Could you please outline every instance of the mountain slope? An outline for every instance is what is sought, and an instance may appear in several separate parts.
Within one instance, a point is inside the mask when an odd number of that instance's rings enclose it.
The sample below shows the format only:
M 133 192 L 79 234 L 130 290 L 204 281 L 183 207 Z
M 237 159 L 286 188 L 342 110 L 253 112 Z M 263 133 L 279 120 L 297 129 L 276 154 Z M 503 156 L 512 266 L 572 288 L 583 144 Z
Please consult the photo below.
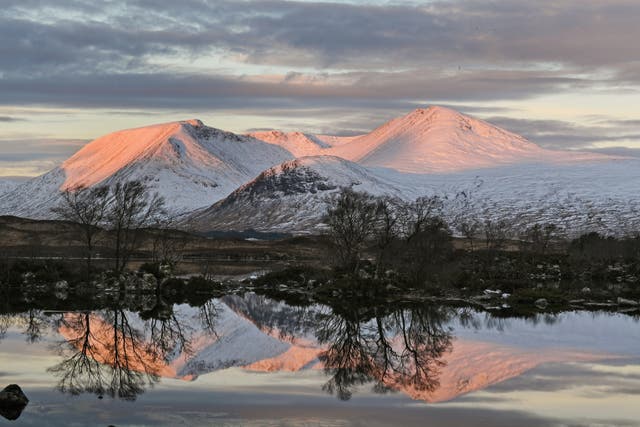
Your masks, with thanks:
M 601 161 L 554 165 L 548 164 L 521 164 L 443 174 L 411 174 L 378 168 L 366 168 L 352 162 L 332 156 L 314 156 L 291 161 L 270 169 L 213 206 L 196 212 L 186 221 L 203 231 L 233 229 L 307 233 L 322 229 L 322 219 L 327 207 L 327 197 L 345 187 L 378 195 L 390 195 L 407 201 L 423 196 L 439 195 L 447 200 L 443 214 L 447 220 L 471 216 L 477 219 L 505 220 L 516 228 L 525 228 L 536 222 L 554 223 L 571 234 L 579 234 L 598 230 L 620 235 L 640 227 L 640 217 L 637 213 L 640 208 L 640 161 L 631 159 L 605 162 Z M 462 192 L 468 195 L 465 204 L 455 196 Z
M 299 132 L 294 132 L 286 133 L 275 130 L 272 131 L 258 132 L 250 133 L 249 136 L 281 147 L 289 151 L 296 157 L 312 156 L 325 154 L 328 149 L 348 143 L 357 137 L 344 137 L 307 134 Z
M 591 160 L 605 157 L 596 154 L 546 150 L 520 136 L 447 108 L 434 106 L 426 109 L 418 109 L 405 116 L 394 119 L 379 127 L 370 133 L 356 138 L 348 143 L 329 150 L 331 154 L 368 166 L 384 167 L 403 172 L 417 173 L 448 172 L 497 166 L 513 163 L 530 162 L 553 162 Z
M 294 157 L 291 153 L 281 147 L 246 136 L 240 136 L 205 126 L 198 120 L 162 124 L 116 132 L 97 139 L 88 144 L 57 168 L 18 187 L 0 197 L 0 214 L 8 214 L 38 218 L 50 218 L 50 208 L 59 203 L 59 190 L 99 184 L 111 184 L 118 181 L 142 180 L 166 199 L 168 210 L 175 215 L 209 205 L 225 196 L 267 168 Z
M 378 195 L 399 195 L 401 190 L 376 177 L 364 168 L 346 160 L 331 156 L 313 156 L 296 159 L 269 169 L 219 202 L 207 209 L 195 213 L 188 221 L 190 225 L 200 230 L 223 230 L 227 229 L 244 230 L 250 228 L 263 231 L 282 229 L 302 231 L 312 229 L 320 224 L 320 220 L 326 210 L 327 198 L 342 187 L 348 187 Z
M 0 177 L 0 196 L 13 190 L 26 180 L 23 179 Z

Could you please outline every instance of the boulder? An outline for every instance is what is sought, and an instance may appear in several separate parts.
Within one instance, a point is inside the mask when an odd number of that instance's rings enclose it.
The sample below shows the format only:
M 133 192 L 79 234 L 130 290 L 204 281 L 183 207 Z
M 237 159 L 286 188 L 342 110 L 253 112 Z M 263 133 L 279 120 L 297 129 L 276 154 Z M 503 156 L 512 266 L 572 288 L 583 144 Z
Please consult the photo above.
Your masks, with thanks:
M 544 309 L 545 308 L 548 306 L 548 301 L 544 298 L 539 298 L 541 299 L 537 299 L 534 304 L 535 304 L 536 307 Z
M 157 286 L 157 278 L 152 274 L 148 273 L 144 273 L 142 277 L 142 279 L 145 285 L 147 285 L 143 287 L 153 287 Z
M 638 301 L 618 297 L 617 299 L 617 303 L 618 305 L 631 306 L 637 306 L 639 305 Z
M 19 417 L 29 401 L 28 399 L 19 386 L 15 384 L 11 384 L 4 388 L 0 393 L 0 415 L 10 420 L 15 420 Z
M 57 282 L 56 282 L 54 286 L 56 291 L 66 291 L 69 289 L 69 285 L 67 281 L 65 280 L 61 280 Z

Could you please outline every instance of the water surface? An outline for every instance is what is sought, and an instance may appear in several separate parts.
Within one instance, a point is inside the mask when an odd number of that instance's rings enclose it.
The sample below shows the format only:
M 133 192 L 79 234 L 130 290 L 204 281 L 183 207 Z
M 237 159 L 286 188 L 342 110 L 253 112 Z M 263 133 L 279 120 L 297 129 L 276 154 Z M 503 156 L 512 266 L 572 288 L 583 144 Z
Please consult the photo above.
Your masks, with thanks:
M 19 383 L 31 401 L 16 421 L 0 419 L 0 423 L 21 426 L 116 425 L 274 425 L 299 426 L 474 425 L 509 426 L 640 425 L 640 331 L 636 317 L 619 313 L 570 312 L 521 318 L 500 318 L 488 313 L 425 303 L 361 304 L 344 302 L 300 307 L 251 293 L 173 305 L 156 296 L 123 301 L 25 300 L 6 308 L 0 318 L 0 384 Z

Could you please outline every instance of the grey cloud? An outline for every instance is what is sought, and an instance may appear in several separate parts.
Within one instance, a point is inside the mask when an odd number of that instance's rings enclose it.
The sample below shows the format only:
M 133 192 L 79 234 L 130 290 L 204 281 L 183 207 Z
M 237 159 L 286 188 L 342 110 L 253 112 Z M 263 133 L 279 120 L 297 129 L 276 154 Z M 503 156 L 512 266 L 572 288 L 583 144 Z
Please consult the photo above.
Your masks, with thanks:
M 58 165 L 89 141 L 84 140 L 70 139 L 41 139 L 33 138 L 31 139 L 0 139 L 0 170 L 4 175 L 27 176 L 31 176 L 38 175 L 47 171 Z
M 242 76 L 212 75 L 179 75 L 163 72 L 78 75 L 53 74 L 40 78 L 18 77 L 0 79 L 1 103 L 8 105 L 28 105 L 32 104 L 79 107 L 138 108 L 190 108 L 207 107 L 216 108 L 228 106 L 248 108 L 280 106 L 286 108 L 314 105 L 358 105 L 370 107 L 373 103 L 394 104 L 419 99 L 438 101 L 464 101 L 520 99 L 595 83 L 584 79 L 564 77 L 553 72 L 504 71 L 486 70 L 451 76 L 439 75 L 431 70 L 415 72 L 340 73 L 324 77 L 322 81 L 310 84 L 281 81 L 261 81 Z
M 7 162 L 15 162 L 33 160 L 64 160 L 89 141 L 84 140 L 71 139 L 0 139 L 0 160 Z
M 390 102 L 386 101 L 369 105 L 364 108 L 341 107 L 298 109 L 284 109 L 276 108 L 265 111 L 247 109 L 242 111 L 241 114 L 281 117 L 287 117 L 287 123 L 280 123 L 277 130 L 292 131 L 303 131 L 309 133 L 342 136 L 353 136 L 369 132 L 386 122 L 417 108 L 426 108 L 429 104 L 413 102 Z M 493 113 L 510 112 L 515 110 L 502 107 L 487 107 L 462 104 L 447 104 L 439 103 L 439 105 L 455 109 L 468 114 L 483 113 Z M 244 132 L 253 132 L 270 130 L 274 128 L 249 128 Z M 317 119 L 321 119 L 323 124 L 318 125 Z M 309 123 L 309 117 L 313 117 L 314 121 Z
M 212 49 L 220 49 L 230 54 L 245 54 L 250 62 L 263 64 L 328 66 L 358 69 L 440 66 L 486 67 L 490 64 L 564 64 L 566 68 L 578 67 L 581 71 L 625 65 L 637 57 L 635 42 L 640 36 L 636 18 L 640 13 L 640 4 L 633 0 L 612 0 L 558 1 L 542 5 L 523 0 L 509 1 L 484 0 L 472 2 L 443 1 L 414 5 L 383 5 L 280 1 L 238 1 L 222 0 L 212 3 L 193 0 L 179 2 L 139 0 L 126 2 L 111 2 L 101 8 L 78 1 L 65 5 L 49 0 L 28 8 L 13 0 L 0 16 L 4 50 L 14 54 L 15 66 L 25 67 L 29 64 L 59 63 L 71 60 L 83 63 L 86 56 L 104 65 L 121 62 L 120 67 L 148 55 L 191 53 L 210 54 Z M 2 67 L 11 67 L 11 62 L 5 61 Z M 80 11 L 79 15 L 70 14 L 69 10 Z M 28 13 L 35 8 L 43 13 Z
M 619 120 L 617 119 L 612 119 L 608 120 L 603 120 L 599 123 L 605 125 L 610 125 L 624 127 L 628 127 L 639 128 L 640 130 L 640 119 Z
M 15 117 L 9 116 L 0 116 L 0 122 L 9 123 L 13 122 L 17 122 L 26 121 L 26 119 L 22 118 Z
M 594 149 L 590 149 L 590 151 L 616 156 L 627 157 L 631 157 L 640 158 L 640 148 L 618 147 L 612 147 Z
M 3 95 L 1 103 L 27 105 L 37 104 L 80 107 L 131 108 L 224 108 L 334 106 L 346 104 L 370 108 L 374 102 L 389 106 L 391 98 L 409 103 L 424 100 L 441 103 L 520 99 L 585 88 L 614 88 L 640 80 L 635 59 L 635 40 L 640 37 L 640 29 L 633 18 L 640 13 L 640 4 L 630 0 L 587 0 L 583 2 L 557 1 L 543 6 L 522 0 L 507 2 L 489 0 L 461 4 L 461 0 L 433 2 L 426 4 L 383 5 L 280 1 L 184 1 L 154 0 L 113 1 L 101 5 L 90 1 L 9 0 L 0 15 L 0 85 Z M 289 68 L 278 82 L 255 82 L 237 71 L 235 76 L 215 71 L 200 75 L 190 63 L 201 58 L 213 61 L 221 56 L 253 64 L 270 64 Z M 595 78 L 593 72 L 615 67 L 614 78 Z M 308 66 L 331 66 L 331 71 L 308 73 Z M 165 68 L 158 63 L 174 64 Z
M 502 1 L 495 0 L 386 3 L 341 3 L 270 0 L 220 0 L 213 2 L 197 0 L 114 0 L 102 3 L 88 0 L 5 0 L 0 15 L 0 105 L 150 111 L 221 111 L 287 118 L 290 126 L 307 131 L 346 134 L 360 133 L 427 102 L 448 105 L 467 113 L 491 116 L 490 120 L 547 147 L 584 148 L 598 142 L 640 141 L 640 120 L 615 120 L 584 126 L 558 121 L 517 120 L 503 116 L 513 112 L 472 104 L 482 101 L 507 101 L 581 90 L 636 90 L 640 80 L 640 66 L 636 46 L 640 28 L 636 23 L 640 5 L 636 0 L 559 0 L 542 4 L 524 0 Z M 214 64 L 222 57 L 236 63 L 279 66 L 280 80 L 248 77 L 249 68 L 217 70 Z M 214 66 L 205 73 L 191 63 L 199 59 Z M 0 122 L 20 120 L 10 111 Z M 311 126 L 308 117 L 314 117 L 316 125 Z M 323 117 L 326 124 L 316 124 Z
M 279 1 L 217 2 L 213 11 L 207 3 L 193 2 L 179 10 L 170 4 L 164 4 L 172 13 L 210 25 L 214 17 L 222 17 L 216 21 L 239 29 L 228 33 L 219 43 L 227 43 L 228 48 L 245 52 L 259 62 L 269 62 L 275 59 L 296 61 L 296 57 L 283 54 L 292 49 L 308 53 L 307 59 L 317 65 L 349 64 L 358 67 L 362 62 L 393 67 L 389 59 L 400 59 L 403 66 L 434 61 L 458 61 L 462 63 L 526 61 L 609 67 L 613 63 L 627 63 L 638 55 L 634 44 L 640 35 L 636 21 L 640 11 L 640 4 L 633 0 L 586 0 L 578 3 L 568 0 L 540 4 L 524 0 L 503 1 L 491 0 L 464 2 L 458 0 L 412 5 L 393 5 L 347 4 Z M 139 8 L 147 8 L 150 1 L 138 1 Z
M 587 126 L 559 120 L 540 120 L 522 119 L 507 117 L 496 116 L 486 119 L 490 122 L 523 136 L 532 141 L 549 148 L 593 148 L 593 143 L 613 143 L 625 141 L 640 141 L 640 130 L 628 130 L 628 123 L 612 120 L 605 122 L 611 126 Z

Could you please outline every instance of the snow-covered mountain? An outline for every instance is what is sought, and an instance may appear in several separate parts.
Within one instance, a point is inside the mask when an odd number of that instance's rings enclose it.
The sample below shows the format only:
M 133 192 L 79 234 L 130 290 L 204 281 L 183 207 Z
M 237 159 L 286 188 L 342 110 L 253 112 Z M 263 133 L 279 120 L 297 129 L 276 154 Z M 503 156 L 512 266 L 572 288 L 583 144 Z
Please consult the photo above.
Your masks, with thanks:
M 339 191 L 343 186 L 377 195 L 398 195 L 402 191 L 357 164 L 334 156 L 309 156 L 290 161 L 269 169 L 225 198 L 206 209 L 196 212 L 188 221 L 191 226 L 200 230 L 225 229 L 242 230 L 253 228 L 261 230 L 310 230 L 317 226 L 326 209 L 330 195 Z
M 521 137 L 485 122 L 442 107 L 428 107 L 392 120 L 365 135 L 346 137 L 270 131 L 241 136 L 205 126 L 198 120 L 176 122 L 116 132 L 91 142 L 57 168 L 0 195 L 0 214 L 50 219 L 52 207 L 59 203 L 59 190 L 136 179 L 144 181 L 165 198 L 170 212 L 192 219 L 198 229 L 248 229 L 291 231 L 309 231 L 319 226 L 326 207 L 327 196 L 344 186 L 379 195 L 387 194 L 408 200 L 425 195 L 437 194 L 451 198 L 481 181 L 483 187 L 474 191 L 476 210 L 495 217 L 517 214 L 527 217 L 537 216 L 562 222 L 583 222 L 583 217 L 597 211 L 605 213 L 605 222 L 619 225 L 621 215 L 628 220 L 640 199 L 640 162 L 597 154 L 544 149 Z
M 257 138 L 282 146 L 297 154 L 316 154 L 270 169 L 213 206 L 193 214 L 195 227 L 203 230 L 223 229 L 310 232 L 321 228 L 321 220 L 327 206 L 327 196 L 345 186 L 377 195 L 392 195 L 407 201 L 425 195 L 438 195 L 453 200 L 461 191 L 473 197 L 464 205 L 449 203 L 449 217 L 460 216 L 462 208 L 478 218 L 517 220 L 525 226 L 537 221 L 554 222 L 572 232 L 583 232 L 593 227 L 608 227 L 614 232 L 639 222 L 636 210 L 640 203 L 640 164 L 637 160 L 616 158 L 593 153 L 544 149 L 526 139 L 485 122 L 442 107 L 428 107 L 390 121 L 366 135 L 330 139 L 325 136 L 273 131 L 253 134 Z
M 415 173 L 440 173 L 493 167 L 517 163 L 552 163 L 557 164 L 599 160 L 607 160 L 607 156 L 592 153 L 551 150 L 544 149 L 522 137 L 485 122 L 444 107 L 433 106 L 426 109 L 417 109 L 406 115 L 393 119 L 367 134 L 353 137 L 335 137 L 331 139 L 326 136 L 296 133 L 266 132 L 252 134 L 257 138 L 285 147 L 293 152 L 297 149 L 304 155 L 329 154 L 358 163 L 364 166 L 382 167 L 402 172 Z
M 461 215 L 478 219 L 505 220 L 516 229 L 523 229 L 537 222 L 554 223 L 572 236 L 591 231 L 604 231 L 614 234 L 626 234 L 640 228 L 640 161 L 632 159 L 623 160 L 582 162 L 573 164 L 529 164 L 507 165 L 479 170 L 434 174 L 408 174 L 382 168 L 366 168 L 353 162 L 330 156 L 315 156 L 295 160 L 269 170 L 214 205 L 196 212 L 186 221 L 200 230 L 235 230 L 284 231 L 302 233 L 322 231 L 322 219 L 326 211 L 328 197 L 343 187 L 350 187 L 358 191 L 366 191 L 374 195 L 389 195 L 408 201 L 418 197 L 436 195 L 448 200 L 443 213 L 449 221 Z M 463 200 L 455 197 L 463 192 L 468 196 Z
M 142 180 L 166 199 L 168 210 L 175 214 L 187 212 L 211 204 L 227 195 L 269 167 L 295 157 L 284 148 L 246 136 L 240 136 L 203 125 L 199 120 L 190 120 L 121 131 L 98 138 L 85 146 L 60 166 L 45 174 L 21 185 L 0 197 L 0 214 L 16 215 L 37 218 L 47 218 L 51 216 L 50 209 L 58 203 L 60 190 L 99 184 L 111 184 L 118 181 Z

